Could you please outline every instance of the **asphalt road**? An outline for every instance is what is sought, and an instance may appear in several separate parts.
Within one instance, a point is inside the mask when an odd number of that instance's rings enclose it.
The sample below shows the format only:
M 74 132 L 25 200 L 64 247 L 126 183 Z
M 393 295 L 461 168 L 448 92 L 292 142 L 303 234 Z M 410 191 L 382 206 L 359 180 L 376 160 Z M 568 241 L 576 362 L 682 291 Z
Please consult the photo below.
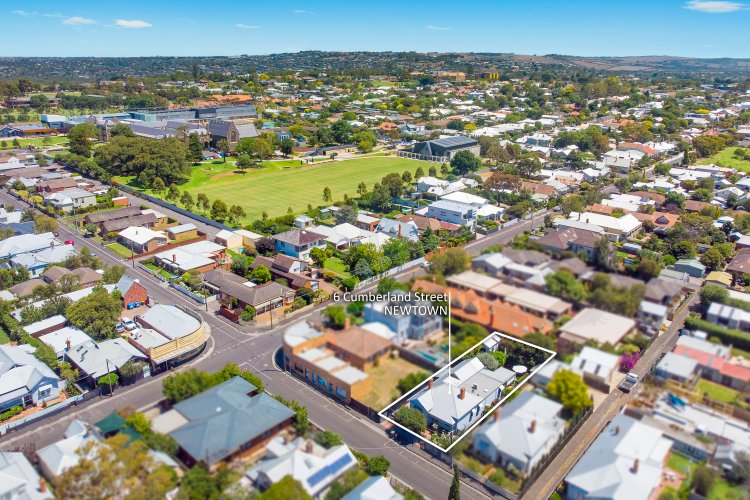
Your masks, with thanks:
M 429 499 L 446 499 L 453 475 L 431 462 L 392 442 L 378 425 L 347 407 L 329 398 L 276 367 L 273 360 L 275 352 L 281 347 L 281 334 L 287 325 L 319 313 L 327 304 L 320 306 L 305 314 L 277 324 L 273 330 L 240 327 L 213 313 L 178 292 L 171 289 L 142 270 L 102 247 L 93 240 L 78 235 L 75 231 L 60 223 L 60 239 L 74 241 L 77 249 L 87 246 L 108 264 L 126 265 L 130 276 L 139 280 L 158 303 L 180 305 L 199 313 L 211 328 L 211 338 L 203 353 L 193 361 L 178 368 L 178 371 L 193 367 L 201 370 L 216 371 L 230 361 L 259 373 L 263 378 L 268 392 L 299 401 L 308 408 L 311 421 L 320 427 L 339 433 L 351 447 L 369 454 L 383 454 L 391 461 L 391 473 L 402 482 L 415 488 Z M 49 417 L 0 438 L 0 448 L 6 450 L 30 443 L 39 449 L 60 439 L 65 428 L 75 419 L 96 422 L 114 410 L 127 406 L 139 409 L 151 406 L 162 399 L 161 382 L 165 372 L 131 387 L 121 387 L 111 396 L 100 397 L 70 408 L 55 416 Z M 470 254 L 475 255 L 488 246 L 500 243 L 505 243 L 531 226 L 532 221 L 527 220 L 496 233 L 470 243 L 465 247 Z M 463 482 L 462 497 L 469 499 L 484 499 L 488 496 Z M 0 190 L 0 202 L 26 208 L 26 204 Z M 424 269 L 416 267 L 398 274 L 395 278 L 403 280 L 424 274 Z M 374 288 L 374 284 L 362 290 Z
M 614 389 L 596 409 L 593 413 L 558 455 L 540 474 L 524 495 L 523 499 L 546 499 L 552 494 L 599 434 L 608 422 L 612 420 L 637 393 L 638 385 L 636 390 L 629 393 L 624 393 L 618 389 Z M 691 307 L 697 300 L 699 294 L 695 293 L 691 298 L 689 305 L 682 310 L 674 319 L 666 331 L 656 339 L 648 349 L 632 371 L 638 375 L 640 380 L 648 373 L 663 353 L 671 351 L 675 345 L 678 337 L 678 332 L 682 327 Z

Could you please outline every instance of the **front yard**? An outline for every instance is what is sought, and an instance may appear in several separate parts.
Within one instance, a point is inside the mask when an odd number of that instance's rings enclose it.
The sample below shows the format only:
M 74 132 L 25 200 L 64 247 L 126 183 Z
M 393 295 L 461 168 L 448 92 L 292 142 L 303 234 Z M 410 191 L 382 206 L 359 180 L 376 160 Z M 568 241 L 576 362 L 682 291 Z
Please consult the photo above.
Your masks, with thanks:
M 348 278 L 352 276 L 349 272 L 349 266 L 345 263 L 338 257 L 329 257 L 324 263 L 323 267 L 327 270 L 332 272 L 338 275 L 343 278 Z
M 393 358 L 389 356 L 384 356 L 379 359 L 378 365 L 373 367 L 367 372 L 372 382 L 372 390 L 362 402 L 372 408 L 379 411 L 381 410 L 400 397 L 400 392 L 397 387 L 398 381 L 408 374 L 424 370 L 418 366 L 397 356 Z
M 112 251 L 125 258 L 130 258 L 132 254 L 131 250 L 119 243 L 112 243 L 105 246 L 107 249 Z
M 165 279 L 169 280 L 175 277 L 175 276 L 162 268 L 156 265 L 151 262 L 146 262 L 148 263 L 143 263 L 144 266 L 165 278 Z

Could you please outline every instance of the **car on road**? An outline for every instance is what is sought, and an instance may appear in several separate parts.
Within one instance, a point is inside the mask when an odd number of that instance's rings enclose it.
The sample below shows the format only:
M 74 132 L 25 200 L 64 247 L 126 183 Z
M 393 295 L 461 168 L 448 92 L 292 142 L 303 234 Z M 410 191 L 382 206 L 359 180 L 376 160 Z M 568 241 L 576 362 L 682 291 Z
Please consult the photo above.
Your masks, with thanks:
M 64 244 L 74 246 L 74 241 L 69 239 L 70 240 L 65 240 Z
M 127 317 L 122 317 L 121 319 L 121 323 L 124 328 L 129 331 L 133 330 L 137 327 L 136 323 L 129 318 Z
M 637 374 L 630 372 L 625 377 L 618 387 L 622 391 L 626 393 L 630 393 L 634 389 L 638 382 L 639 378 Z

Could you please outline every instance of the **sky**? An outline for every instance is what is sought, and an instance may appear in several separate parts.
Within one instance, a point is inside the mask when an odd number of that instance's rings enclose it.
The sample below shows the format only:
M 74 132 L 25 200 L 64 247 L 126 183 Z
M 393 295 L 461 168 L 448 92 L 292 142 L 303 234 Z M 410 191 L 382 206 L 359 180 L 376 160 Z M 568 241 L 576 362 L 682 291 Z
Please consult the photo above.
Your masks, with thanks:
M 307 50 L 457 52 L 510 52 L 522 54 L 561 54 L 587 56 L 665 55 L 699 57 L 750 57 L 750 0 L 606 0 L 590 1 L 514 0 L 432 1 L 384 0 L 271 1 L 245 0 L 158 0 L 98 1 L 4 0 L 0 6 L 4 42 L 0 48 L 0 56 L 185 56 L 267 54 Z

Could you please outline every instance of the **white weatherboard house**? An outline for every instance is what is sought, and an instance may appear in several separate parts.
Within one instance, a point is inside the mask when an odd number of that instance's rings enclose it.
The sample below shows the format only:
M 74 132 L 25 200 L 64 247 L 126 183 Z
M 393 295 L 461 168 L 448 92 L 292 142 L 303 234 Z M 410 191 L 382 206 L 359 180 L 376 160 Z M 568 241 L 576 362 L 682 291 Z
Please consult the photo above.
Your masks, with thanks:
M 426 417 L 428 426 L 436 424 L 442 429 L 451 432 L 462 431 L 482 417 L 484 409 L 500 398 L 505 387 L 515 379 L 515 372 L 501 367 L 493 371 L 486 369 L 478 358 L 467 358 L 451 369 L 450 374 L 446 371 L 437 381 L 430 381 L 416 394 L 409 401 L 411 407 L 421 410 Z
M 49 367 L 37 359 L 33 354 L 33 347 L 30 352 L 26 346 L 0 346 L 0 411 L 16 406 L 31 406 L 57 398 L 66 385 Z
M 597 438 L 565 479 L 568 497 L 574 499 L 607 499 L 616 500 L 649 499 L 660 484 L 664 465 L 670 451 L 672 442 L 663 436 L 662 431 L 619 413 Z
M 473 443 L 475 452 L 485 457 L 490 461 L 505 467 L 511 464 L 519 470 L 528 474 L 553 447 L 564 433 L 565 423 L 560 416 L 563 405 L 528 391 L 524 391 L 509 403 L 496 410 L 492 418 L 482 425 L 476 432 Z

